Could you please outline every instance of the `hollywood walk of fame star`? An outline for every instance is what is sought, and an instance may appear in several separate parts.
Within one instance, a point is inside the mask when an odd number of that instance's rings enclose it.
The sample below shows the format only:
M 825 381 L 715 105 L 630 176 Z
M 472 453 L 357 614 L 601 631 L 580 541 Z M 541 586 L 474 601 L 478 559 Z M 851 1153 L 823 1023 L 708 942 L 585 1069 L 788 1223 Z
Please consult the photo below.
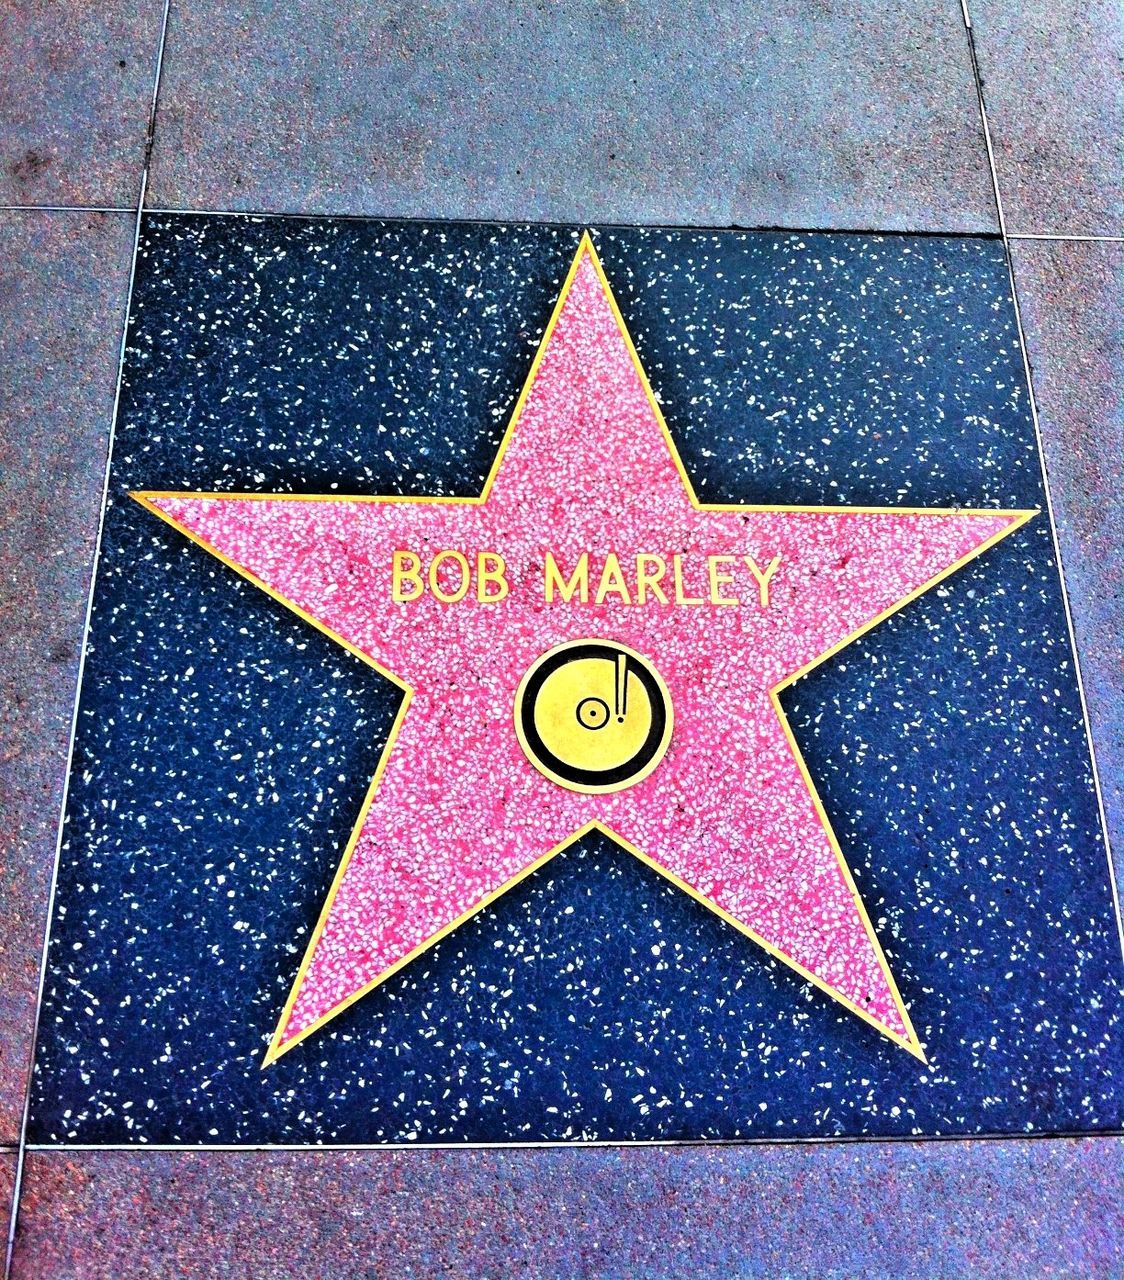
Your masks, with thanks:
M 138 492 L 141 503 L 397 683 L 405 691 L 397 718 L 265 1058 L 274 1061 L 582 834 L 599 828 L 922 1061 L 923 1051 L 778 700 L 779 691 L 1022 524 L 1034 512 L 711 505 L 698 502 L 588 237 L 583 238 L 481 496 L 472 499 Z

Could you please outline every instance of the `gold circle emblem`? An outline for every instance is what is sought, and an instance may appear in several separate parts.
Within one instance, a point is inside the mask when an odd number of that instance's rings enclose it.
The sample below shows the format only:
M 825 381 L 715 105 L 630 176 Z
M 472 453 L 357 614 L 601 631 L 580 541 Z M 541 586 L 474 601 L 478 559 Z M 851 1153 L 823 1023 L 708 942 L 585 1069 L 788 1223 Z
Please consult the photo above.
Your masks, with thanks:
M 542 654 L 525 673 L 515 697 L 515 728 L 521 746 L 530 763 L 549 779 L 568 789 L 589 793 L 606 793 L 621 790 L 647 777 L 665 755 L 673 727 L 670 695 L 656 668 L 642 655 L 614 641 L 586 639 L 564 643 Z

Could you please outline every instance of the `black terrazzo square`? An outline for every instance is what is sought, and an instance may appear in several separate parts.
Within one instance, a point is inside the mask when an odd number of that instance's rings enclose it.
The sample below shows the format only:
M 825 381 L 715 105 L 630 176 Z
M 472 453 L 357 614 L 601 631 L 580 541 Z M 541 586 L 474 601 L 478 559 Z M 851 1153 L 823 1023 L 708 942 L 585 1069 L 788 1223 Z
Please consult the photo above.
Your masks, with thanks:
M 416 1143 L 841 1137 L 1110 1131 L 1119 1127 L 1121 946 L 1049 520 L 1038 518 L 805 678 L 785 695 L 786 710 L 929 1057 L 924 1067 L 607 839 L 589 838 L 554 859 L 268 1069 L 260 1062 L 393 721 L 400 694 L 392 685 L 127 498 L 128 489 L 432 495 L 479 493 L 579 240 L 576 228 L 152 214 L 144 220 L 71 778 L 40 1025 L 29 1138 L 39 1144 Z M 611 230 L 593 234 L 599 254 L 699 497 L 714 502 L 1045 508 L 1042 476 L 1000 241 L 989 238 Z

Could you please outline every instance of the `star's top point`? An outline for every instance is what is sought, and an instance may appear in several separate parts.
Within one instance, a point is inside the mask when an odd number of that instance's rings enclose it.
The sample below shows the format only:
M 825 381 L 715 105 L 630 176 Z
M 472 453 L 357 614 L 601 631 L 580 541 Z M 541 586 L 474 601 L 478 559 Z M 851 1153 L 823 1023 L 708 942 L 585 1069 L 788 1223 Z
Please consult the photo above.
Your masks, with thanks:
M 617 514 L 624 503 L 649 503 L 657 496 L 664 506 L 686 510 L 699 505 L 588 232 L 583 234 L 480 498 L 523 508 L 548 506 L 554 515 L 563 507 L 579 507 L 595 518 L 598 506 Z M 577 370 L 577 376 L 561 376 L 555 369 Z

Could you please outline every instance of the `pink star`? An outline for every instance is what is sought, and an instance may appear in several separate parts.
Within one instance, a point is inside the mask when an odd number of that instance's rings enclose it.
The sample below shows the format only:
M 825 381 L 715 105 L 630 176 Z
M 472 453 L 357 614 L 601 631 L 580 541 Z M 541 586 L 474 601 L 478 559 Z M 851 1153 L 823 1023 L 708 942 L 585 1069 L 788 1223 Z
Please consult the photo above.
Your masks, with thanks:
M 416 499 L 167 493 L 135 494 L 143 504 L 399 684 L 406 694 L 264 1062 L 272 1062 L 582 834 L 596 826 L 922 1061 L 921 1047 L 777 698 L 781 689 L 1023 523 L 1033 512 L 712 506 L 697 501 L 587 236 L 582 243 L 481 497 Z M 608 794 L 577 791 L 544 776 L 521 747 L 512 719 L 519 681 L 538 658 L 563 642 L 591 637 L 624 645 L 651 661 L 670 693 L 674 724 L 667 752 L 647 776 Z M 588 554 L 588 599 L 546 589 L 548 552 L 564 581 Z M 440 550 L 464 554 L 443 557 L 433 581 L 448 600 L 431 591 L 427 565 Z M 649 585 L 640 601 L 637 555 L 648 556 Z M 620 565 L 596 600 L 609 553 Z

